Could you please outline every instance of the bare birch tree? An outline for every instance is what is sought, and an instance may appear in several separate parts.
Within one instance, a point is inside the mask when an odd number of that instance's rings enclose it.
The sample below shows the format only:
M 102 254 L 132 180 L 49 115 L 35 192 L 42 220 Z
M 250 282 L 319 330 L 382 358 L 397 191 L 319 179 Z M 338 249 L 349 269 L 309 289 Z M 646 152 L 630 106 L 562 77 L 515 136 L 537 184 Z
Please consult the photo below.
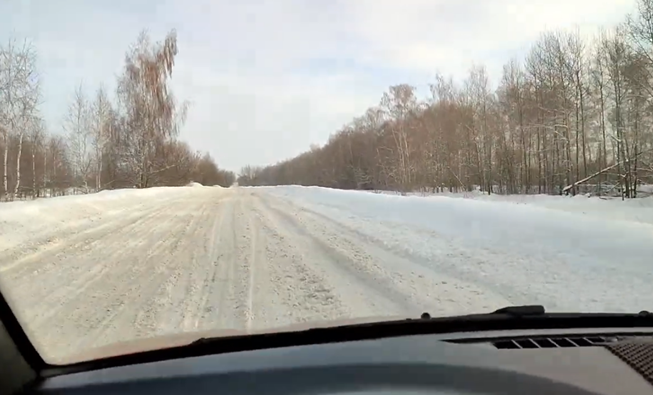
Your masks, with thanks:
M 81 83 L 75 90 L 72 101 L 69 106 L 68 113 L 63 124 L 63 128 L 67 135 L 67 146 L 73 171 L 73 177 L 77 185 L 84 187 L 85 192 L 88 192 L 88 179 L 93 161 L 92 138 L 92 130 L 90 120 L 90 113 L 89 104 L 84 92 L 83 86 Z
M 24 136 L 30 126 L 34 123 L 37 116 L 36 111 L 39 100 L 39 77 L 36 72 L 36 53 L 30 42 L 25 41 L 21 44 L 17 44 L 16 40 L 11 39 L 6 45 L 0 48 L 0 130 L 2 134 L 4 146 L 3 159 L 4 168 L 3 172 L 3 187 L 10 200 L 16 195 L 20 186 L 20 161 Z M 18 143 L 16 173 L 16 181 L 13 189 L 13 193 L 9 193 L 8 176 L 8 156 L 11 136 L 16 136 Z
M 169 85 L 177 49 L 176 31 L 172 30 L 162 43 L 153 44 L 145 32 L 141 33 L 136 43 L 126 56 L 124 71 L 118 82 L 118 95 L 125 117 L 126 132 L 123 159 L 132 173 L 136 175 L 134 183 L 140 187 L 149 187 L 154 176 L 166 168 L 167 164 L 160 161 L 166 143 L 174 139 L 185 119 L 185 106 L 178 106 Z
M 91 143 L 93 151 L 93 161 L 95 165 L 95 187 L 96 191 L 101 190 L 102 186 L 103 155 L 105 146 L 110 137 L 112 124 L 111 120 L 112 110 L 109 100 L 103 87 L 100 87 L 96 94 L 95 100 L 92 104 L 90 117 L 91 131 Z
M 32 174 L 32 197 L 35 198 L 39 195 L 40 187 L 39 182 L 39 178 L 37 175 L 37 165 L 39 150 L 44 151 L 43 158 L 46 157 L 44 148 L 45 126 L 44 121 L 39 119 L 31 128 L 29 138 L 30 138 Z M 45 174 L 46 167 L 44 166 L 47 164 L 43 161 L 43 174 Z
M 381 102 L 381 106 L 388 116 L 393 121 L 390 128 L 394 143 L 394 147 L 398 161 L 399 179 L 399 183 L 404 188 L 410 188 L 412 180 L 411 177 L 411 158 L 412 148 L 409 139 L 408 119 L 417 108 L 417 99 L 415 95 L 415 87 L 404 84 L 389 87 L 388 92 L 384 93 Z

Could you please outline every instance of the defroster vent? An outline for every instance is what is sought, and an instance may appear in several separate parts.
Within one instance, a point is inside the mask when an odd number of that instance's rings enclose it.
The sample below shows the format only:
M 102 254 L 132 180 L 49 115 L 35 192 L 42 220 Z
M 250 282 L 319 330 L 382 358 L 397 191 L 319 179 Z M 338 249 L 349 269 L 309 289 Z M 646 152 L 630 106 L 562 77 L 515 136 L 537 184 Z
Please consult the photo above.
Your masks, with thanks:
M 620 339 L 615 336 L 590 336 L 586 337 L 540 337 L 518 338 L 503 340 L 492 341 L 492 344 L 498 349 L 528 349 L 551 348 L 563 348 L 584 347 L 601 346 L 605 344 L 619 341 Z

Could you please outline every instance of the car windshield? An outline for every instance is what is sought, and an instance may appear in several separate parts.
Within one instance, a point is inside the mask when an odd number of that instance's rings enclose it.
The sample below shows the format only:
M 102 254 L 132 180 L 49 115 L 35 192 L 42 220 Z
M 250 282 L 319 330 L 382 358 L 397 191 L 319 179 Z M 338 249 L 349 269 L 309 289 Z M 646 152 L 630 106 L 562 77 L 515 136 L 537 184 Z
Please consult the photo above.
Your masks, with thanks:
M 180 0 L 48 1 L 2 1 L 0 16 L 0 289 L 25 332 L 46 363 L 60 364 L 185 344 L 201 337 L 237 335 L 419 317 L 424 311 L 435 317 L 487 312 L 509 305 L 539 304 L 554 312 L 636 312 L 653 306 L 653 0 L 501 0 L 205 1 L 185 3 Z

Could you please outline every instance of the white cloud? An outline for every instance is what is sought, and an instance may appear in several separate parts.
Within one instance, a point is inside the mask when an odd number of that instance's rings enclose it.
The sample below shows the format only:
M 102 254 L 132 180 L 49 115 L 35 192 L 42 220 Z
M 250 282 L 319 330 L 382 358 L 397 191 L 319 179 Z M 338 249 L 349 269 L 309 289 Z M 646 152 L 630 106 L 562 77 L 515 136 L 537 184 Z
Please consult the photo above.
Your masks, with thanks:
M 388 85 L 404 82 L 425 86 L 436 70 L 459 77 L 464 76 L 472 63 L 486 63 L 492 78 L 497 79 L 502 65 L 509 57 L 521 55 L 543 30 L 579 27 L 582 32 L 591 32 L 599 25 L 612 25 L 622 20 L 626 12 L 634 8 L 634 1 L 627 0 L 407 0 L 241 0 L 237 2 L 201 0 L 190 2 L 171 0 L 140 2 L 116 0 L 103 4 L 81 0 L 59 1 L 34 0 L 23 2 L 3 2 L 0 6 L 0 39 L 4 41 L 10 34 L 33 39 L 39 52 L 44 83 L 44 110 L 53 130 L 57 130 L 75 84 L 82 80 L 90 90 L 102 82 L 111 89 L 127 48 L 141 29 L 147 28 L 155 39 L 161 38 L 171 27 L 178 30 L 180 52 L 173 76 L 173 85 L 177 96 L 191 102 L 188 121 L 182 136 L 197 148 L 210 151 L 220 164 L 235 170 L 246 163 L 263 164 L 277 161 L 306 150 L 311 142 L 325 142 L 330 133 L 378 101 Z
M 496 54 L 521 53 L 544 31 L 562 29 L 579 29 L 583 32 L 592 33 L 601 25 L 613 25 L 623 20 L 625 13 L 634 9 L 634 2 L 630 0 L 533 0 L 421 0 L 405 1 L 383 0 L 361 0 L 348 3 L 351 7 L 347 12 L 353 15 L 352 33 L 361 37 L 368 43 L 367 62 L 388 62 L 406 70 L 430 71 L 436 68 L 452 73 L 464 72 L 474 62 L 487 63 Z

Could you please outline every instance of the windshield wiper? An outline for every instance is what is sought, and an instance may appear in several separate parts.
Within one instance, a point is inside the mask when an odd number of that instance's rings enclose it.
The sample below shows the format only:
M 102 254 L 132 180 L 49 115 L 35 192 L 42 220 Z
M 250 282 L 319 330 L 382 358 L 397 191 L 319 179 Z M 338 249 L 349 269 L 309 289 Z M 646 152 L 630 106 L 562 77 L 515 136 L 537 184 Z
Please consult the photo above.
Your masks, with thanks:
M 441 317 L 431 317 L 429 313 L 424 313 L 418 318 L 353 324 L 330 327 L 322 327 L 290 332 L 278 332 L 230 337 L 200 338 L 189 345 L 224 344 L 241 339 L 250 342 L 255 339 L 284 339 L 290 345 L 299 345 L 380 338 L 412 335 L 501 330 L 536 329 L 599 328 L 613 327 L 618 328 L 648 327 L 653 329 L 653 315 L 647 311 L 636 313 L 547 313 L 544 307 L 540 305 L 506 306 L 490 313 L 486 313 Z
M 541 315 L 545 314 L 545 310 L 544 306 L 538 305 L 524 305 L 520 306 L 510 306 L 499 309 L 490 314 L 506 314 L 516 316 L 526 316 Z
M 462 320 L 481 318 L 482 319 L 493 316 L 504 315 L 512 317 L 518 317 L 540 315 L 545 314 L 545 308 L 540 305 L 523 305 L 521 306 L 510 306 L 504 307 L 490 313 L 485 313 L 444 317 L 433 317 L 427 312 L 422 313 L 419 320 L 431 320 L 451 322 Z M 374 327 L 400 324 L 417 320 L 413 318 L 408 318 L 400 321 L 395 320 L 387 321 L 359 323 L 360 324 L 350 324 L 327 327 L 311 328 L 303 330 L 295 331 L 277 332 L 280 333 L 300 333 L 321 331 L 331 331 L 341 329 L 348 329 Z M 273 335 L 273 333 L 257 334 L 233 336 L 202 337 L 190 343 L 190 345 L 198 345 L 210 343 L 216 341 L 224 341 L 224 339 L 229 339 L 238 338 L 242 336 L 248 337 L 262 335 Z
M 498 309 L 490 313 L 476 314 L 471 315 L 466 317 L 475 316 L 479 316 L 483 317 L 489 315 L 496 315 L 503 314 L 515 317 L 545 315 L 545 310 L 544 306 L 538 305 L 522 305 L 520 306 L 509 306 Z M 421 315 L 420 319 L 433 319 L 428 312 L 426 312 Z M 453 317 L 444 317 L 447 318 L 461 318 L 467 316 L 455 316 Z

